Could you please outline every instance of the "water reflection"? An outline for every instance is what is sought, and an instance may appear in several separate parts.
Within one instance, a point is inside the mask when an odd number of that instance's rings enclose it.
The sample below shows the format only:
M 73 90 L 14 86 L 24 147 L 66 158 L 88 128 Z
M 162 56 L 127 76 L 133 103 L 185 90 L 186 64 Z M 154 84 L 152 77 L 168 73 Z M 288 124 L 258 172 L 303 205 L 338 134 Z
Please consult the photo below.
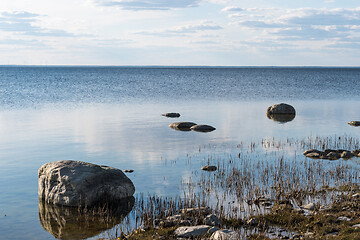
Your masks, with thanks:
M 103 232 L 114 227 L 122 222 L 132 209 L 134 205 L 134 197 L 130 197 L 119 202 L 116 207 L 111 207 L 111 210 L 97 209 L 93 210 L 81 209 L 74 207 L 68 207 L 49 204 L 39 199 L 39 219 L 43 228 L 50 233 L 57 239 L 69 239 L 73 240 L 80 239 L 86 239 L 98 235 Z
M 280 123 L 284 123 L 292 121 L 295 117 L 297 115 L 293 114 L 271 114 L 267 113 L 267 118 Z

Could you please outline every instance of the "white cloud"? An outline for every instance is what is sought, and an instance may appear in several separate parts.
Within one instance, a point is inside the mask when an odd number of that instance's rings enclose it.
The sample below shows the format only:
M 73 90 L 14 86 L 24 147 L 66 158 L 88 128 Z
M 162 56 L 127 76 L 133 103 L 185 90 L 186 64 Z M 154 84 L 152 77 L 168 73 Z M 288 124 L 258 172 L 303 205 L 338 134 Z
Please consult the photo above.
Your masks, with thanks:
M 40 27 L 35 24 L 40 20 L 38 19 L 41 15 L 35 13 L 27 12 L 2 12 L 0 19 L 0 31 L 7 32 L 14 32 L 30 36 L 42 36 L 65 37 L 74 37 L 75 35 L 69 32 L 59 29 L 49 29 Z
M 167 36 L 172 36 L 185 35 L 199 32 L 210 31 L 219 30 L 224 29 L 220 26 L 208 21 L 203 21 L 203 22 L 196 24 L 191 24 L 173 27 L 173 28 L 159 30 L 153 31 L 147 31 L 137 32 L 137 34 L 147 35 L 162 36 L 169 37 Z
M 95 4 L 96 3 L 102 6 L 114 7 L 115 6 L 128 10 L 167 10 L 175 8 L 180 8 L 195 7 L 199 5 L 200 0 L 95 0 Z

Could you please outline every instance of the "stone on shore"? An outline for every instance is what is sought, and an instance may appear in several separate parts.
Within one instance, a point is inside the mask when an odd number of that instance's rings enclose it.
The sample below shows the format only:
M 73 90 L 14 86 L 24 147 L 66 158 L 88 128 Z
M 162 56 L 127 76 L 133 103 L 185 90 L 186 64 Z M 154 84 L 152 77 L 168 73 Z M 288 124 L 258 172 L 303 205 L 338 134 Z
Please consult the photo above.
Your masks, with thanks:
M 192 126 L 197 125 L 198 124 L 191 122 L 176 122 L 171 124 L 170 123 L 169 127 L 172 128 L 176 130 L 185 131 L 190 131 Z
M 190 129 L 194 131 L 201 132 L 210 132 L 215 130 L 217 129 L 213 127 L 208 125 L 195 125 L 190 128 Z
M 295 115 L 296 113 L 294 107 L 288 104 L 282 103 L 278 104 L 276 104 L 269 107 L 268 106 L 267 113 L 268 115 L 277 114 L 290 114 Z
M 212 226 L 204 225 L 201 225 L 197 226 L 185 226 L 177 228 L 174 233 L 176 237 L 189 237 L 187 238 L 194 237 L 198 237 L 206 234 L 207 232 L 211 227 Z
M 314 203 L 310 203 L 301 207 L 304 209 L 309 210 L 314 210 L 315 208 L 315 204 Z
M 210 240 L 237 240 L 241 239 L 240 235 L 237 232 L 226 229 L 222 230 L 219 230 L 212 234 L 210 238 Z
M 352 126 L 360 126 L 360 121 L 350 121 L 348 124 Z
M 50 203 L 67 206 L 90 206 L 128 197 L 132 196 L 135 191 L 134 183 L 120 170 L 115 168 L 78 161 L 65 160 L 63 161 L 51 162 L 43 165 L 38 172 L 38 184 L 39 188 L 38 190 L 39 198 L 48 203 Z
M 167 117 L 172 118 L 179 118 L 180 116 L 180 114 L 178 113 L 166 113 L 161 115 Z
M 201 169 L 201 170 L 208 171 L 216 171 L 217 169 L 217 167 L 215 166 L 209 165 L 205 165 L 207 166 L 203 166 Z

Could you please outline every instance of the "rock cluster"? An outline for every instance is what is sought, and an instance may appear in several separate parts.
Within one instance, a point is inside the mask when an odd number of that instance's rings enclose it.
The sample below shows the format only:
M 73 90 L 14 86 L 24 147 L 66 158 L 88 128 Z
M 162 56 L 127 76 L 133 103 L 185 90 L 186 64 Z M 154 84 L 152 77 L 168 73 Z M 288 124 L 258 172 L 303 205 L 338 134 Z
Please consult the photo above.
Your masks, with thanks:
M 360 157 L 360 150 L 348 151 L 349 150 L 339 149 L 335 150 L 331 149 L 326 149 L 323 151 L 322 151 L 315 149 L 309 149 L 311 150 L 307 150 L 302 154 L 305 155 L 307 157 L 315 159 L 320 159 L 337 160 L 341 158 L 345 159 L 349 159 L 356 156 L 356 157 Z
M 115 168 L 78 161 L 66 160 L 68 161 L 63 161 L 51 162 L 43 165 L 38 172 L 38 190 L 39 198 L 47 203 L 69 206 L 90 206 L 107 202 L 116 201 L 116 200 L 132 196 L 135 191 L 134 183 L 120 170 Z

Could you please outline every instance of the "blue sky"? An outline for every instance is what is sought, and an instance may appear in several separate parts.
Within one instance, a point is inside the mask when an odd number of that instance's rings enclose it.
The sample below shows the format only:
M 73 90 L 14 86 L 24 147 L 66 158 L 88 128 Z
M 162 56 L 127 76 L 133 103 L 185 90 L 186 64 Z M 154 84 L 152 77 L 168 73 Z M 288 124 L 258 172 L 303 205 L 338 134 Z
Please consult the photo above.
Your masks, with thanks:
M 264 66 L 360 66 L 360 2 L 356 0 L 286 0 L 167 0 L 40 0 L 0 0 L 0 64 L 41 65 L 171 65 Z

